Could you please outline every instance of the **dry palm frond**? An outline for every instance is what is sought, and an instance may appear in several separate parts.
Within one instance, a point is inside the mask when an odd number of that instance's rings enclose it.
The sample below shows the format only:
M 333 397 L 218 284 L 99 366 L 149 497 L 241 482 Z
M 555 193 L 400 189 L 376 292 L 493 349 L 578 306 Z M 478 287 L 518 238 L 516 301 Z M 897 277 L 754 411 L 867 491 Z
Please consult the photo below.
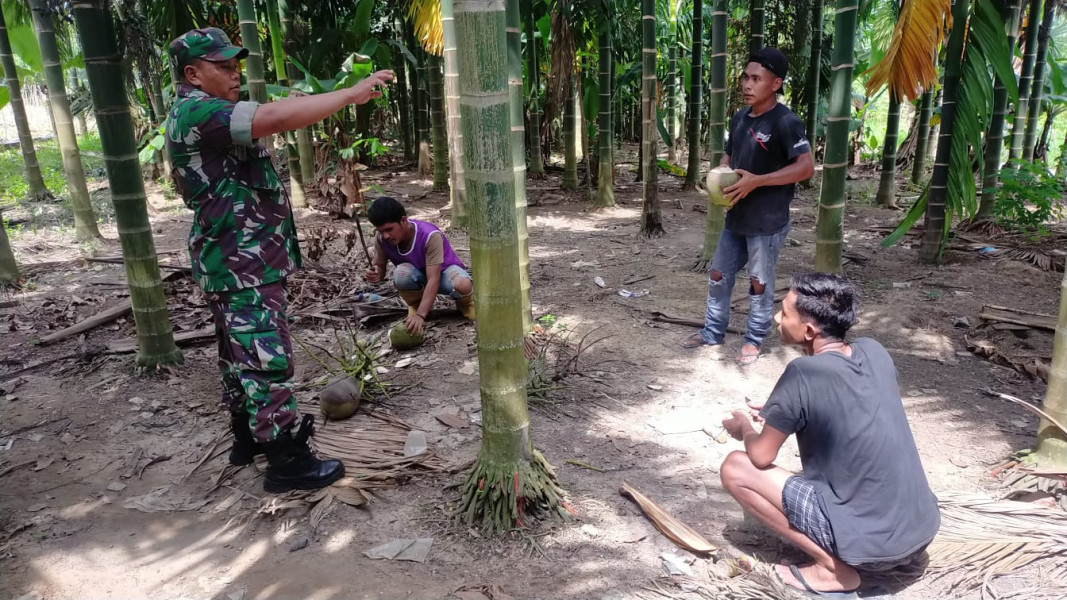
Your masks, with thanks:
M 938 80 L 937 64 L 936 60 L 938 49 L 944 38 L 945 31 L 951 28 L 951 0 L 905 0 L 899 14 L 891 43 L 882 60 L 868 71 L 870 75 L 867 85 L 868 94 L 872 94 L 886 83 L 896 97 L 914 100 Z
M 1028 263 L 1044 271 L 1063 271 L 1065 266 L 1062 257 L 1058 258 L 1049 252 L 1032 248 L 1001 248 L 989 253 L 992 257 L 1016 260 L 1021 262 Z
M 435 56 L 442 56 L 443 48 L 443 32 L 440 0 L 410 0 L 408 8 L 408 16 L 413 22 L 415 38 L 421 43 L 425 51 Z
M 1028 503 L 993 499 L 981 494 L 942 492 L 939 497 L 942 521 L 939 533 L 927 550 L 929 561 L 927 569 L 931 572 L 954 576 L 953 587 L 976 587 L 994 577 L 1011 573 L 1039 559 L 1067 555 L 1067 512 L 1059 509 L 1040 507 Z
M 566 0 L 558 4 L 551 18 L 550 33 L 551 37 L 550 68 L 546 88 L 547 105 L 544 112 L 543 123 L 551 123 L 558 111 L 570 100 L 567 96 L 573 85 L 576 53 L 574 35 L 569 19 L 570 13 L 570 2 Z

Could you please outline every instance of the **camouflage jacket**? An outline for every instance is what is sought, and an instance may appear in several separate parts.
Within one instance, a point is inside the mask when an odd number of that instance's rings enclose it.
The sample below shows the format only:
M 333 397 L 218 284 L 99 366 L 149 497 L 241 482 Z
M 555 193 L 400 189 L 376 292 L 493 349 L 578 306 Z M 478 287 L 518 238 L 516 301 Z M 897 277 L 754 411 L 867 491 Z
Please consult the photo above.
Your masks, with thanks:
M 171 108 L 166 124 L 166 146 L 173 163 L 175 183 L 187 206 L 195 212 L 189 242 L 194 277 L 204 291 L 223 292 L 258 286 L 285 278 L 302 264 L 291 206 L 266 148 L 251 138 L 252 118 L 258 105 L 253 102 L 231 103 L 183 83 L 179 88 L 179 97 Z

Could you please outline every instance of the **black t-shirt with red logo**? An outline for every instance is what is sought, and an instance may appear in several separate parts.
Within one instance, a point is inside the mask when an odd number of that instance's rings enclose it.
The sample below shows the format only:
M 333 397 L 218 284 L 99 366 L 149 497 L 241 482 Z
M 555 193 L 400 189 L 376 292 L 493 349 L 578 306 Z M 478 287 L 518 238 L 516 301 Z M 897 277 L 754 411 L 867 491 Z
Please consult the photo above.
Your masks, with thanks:
M 803 123 L 789 108 L 779 103 L 772 109 L 756 117 L 750 115 L 751 107 L 746 107 L 733 115 L 730 126 L 730 134 L 725 145 L 725 153 L 730 156 L 730 168 L 743 169 L 755 174 L 767 174 L 778 170 L 793 162 L 796 157 L 811 151 Z M 727 212 L 726 227 L 739 235 L 754 236 L 773 235 L 783 230 L 789 223 L 789 206 L 795 194 L 795 184 L 776 186 L 762 186 L 755 189 Z

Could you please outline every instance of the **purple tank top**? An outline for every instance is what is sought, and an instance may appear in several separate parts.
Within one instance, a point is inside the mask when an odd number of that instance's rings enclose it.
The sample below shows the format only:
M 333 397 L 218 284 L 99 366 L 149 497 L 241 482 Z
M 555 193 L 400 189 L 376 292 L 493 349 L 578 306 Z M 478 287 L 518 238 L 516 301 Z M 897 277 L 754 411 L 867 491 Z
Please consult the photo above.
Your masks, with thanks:
M 395 266 L 404 263 L 410 263 L 425 274 L 426 268 L 426 245 L 431 235 L 440 235 L 443 246 L 443 258 L 442 271 L 451 266 L 457 266 L 466 269 L 465 265 L 454 252 L 446 236 L 432 223 L 409 219 L 408 222 L 415 226 L 415 236 L 411 248 L 406 252 L 401 252 L 398 246 L 389 243 L 379 238 L 379 243 L 389 259 Z

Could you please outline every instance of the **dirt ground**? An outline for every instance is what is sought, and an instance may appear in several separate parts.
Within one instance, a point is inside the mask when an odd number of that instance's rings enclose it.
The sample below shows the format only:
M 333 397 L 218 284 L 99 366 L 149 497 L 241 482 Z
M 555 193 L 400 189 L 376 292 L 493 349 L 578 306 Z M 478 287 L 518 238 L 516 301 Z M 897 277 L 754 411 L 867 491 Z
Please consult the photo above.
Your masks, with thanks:
M 546 400 L 531 403 L 533 440 L 553 465 L 579 517 L 574 523 L 541 523 L 526 535 L 491 538 L 447 518 L 464 472 L 438 472 L 406 478 L 359 509 L 336 503 L 313 530 L 306 508 L 253 516 L 263 494 L 259 474 L 251 466 L 215 485 L 225 463 L 225 453 L 189 474 L 224 429 L 213 343 L 186 346 L 184 365 L 152 375 L 136 375 L 131 354 L 98 353 L 108 342 L 133 338 L 130 319 L 120 319 L 46 348 L 29 342 L 93 315 L 126 294 L 122 265 L 85 262 L 82 246 L 49 230 L 21 234 L 14 246 L 29 279 L 23 290 L 0 296 L 0 473 L 0 598 L 371 598 L 443 598 L 465 586 L 500 586 L 489 591 L 518 598 L 661 598 L 648 589 L 665 573 L 660 555 L 677 550 L 618 490 L 627 481 L 728 553 L 744 552 L 769 562 L 798 555 L 750 527 L 718 481 L 718 465 L 739 442 L 718 443 L 699 429 L 750 399 L 764 399 L 796 350 L 782 347 L 773 333 L 759 362 L 745 369 L 678 346 L 692 328 L 653 320 L 653 311 L 693 320 L 703 318 L 707 275 L 691 269 L 704 235 L 703 197 L 679 191 L 679 179 L 660 175 L 665 236 L 647 240 L 638 235 L 641 187 L 622 171 L 614 209 L 592 210 L 582 195 L 560 193 L 556 176 L 528 182 L 533 314 L 569 341 L 603 339 L 580 354 L 577 368 Z M 1043 330 L 997 331 L 977 316 L 985 303 L 1056 314 L 1060 275 L 1013 261 L 985 259 L 978 252 L 950 250 L 941 268 L 920 266 L 909 243 L 880 251 L 881 232 L 869 228 L 894 224 L 901 213 L 869 206 L 874 179 L 852 180 L 845 229 L 850 260 L 844 272 L 863 289 L 861 319 L 853 334 L 879 338 L 896 362 L 903 399 L 934 492 L 994 490 L 1001 484 L 989 473 L 1014 451 L 1032 446 L 1037 422 L 1029 413 L 980 391 L 987 388 L 1039 403 L 1046 387 L 1040 380 L 968 353 L 967 340 L 990 339 L 1005 356 L 1049 357 L 1053 335 Z M 474 419 L 479 401 L 473 326 L 454 316 L 433 321 L 430 343 L 411 353 L 385 355 L 383 377 L 404 390 L 382 409 L 427 432 L 430 448 L 448 465 L 463 467 L 478 453 L 478 427 L 449 428 L 433 416 L 447 411 Z M 367 171 L 365 183 L 401 199 L 416 218 L 449 224 L 448 198 L 400 167 Z M 178 200 L 149 184 L 157 248 L 166 264 L 187 265 L 185 238 L 192 216 Z M 803 189 L 793 207 L 793 229 L 777 270 L 783 278 L 813 265 L 816 187 Z M 358 244 L 348 252 L 337 244 L 307 266 L 332 280 L 336 289 L 361 290 L 364 261 Z M 177 277 L 167 285 L 172 316 L 180 331 L 211 325 L 209 315 L 189 280 Z M 395 538 L 434 538 L 428 557 L 423 563 L 368 559 L 364 551 Z M 122 507 L 124 501 L 167 485 L 171 499 L 208 500 L 199 510 L 142 512 Z M 896 589 L 896 598 L 980 597 L 976 589 L 949 590 L 946 578 L 928 576 Z M 353 224 L 303 209 L 297 214 L 306 243 L 318 231 L 352 231 Z M 295 335 L 327 345 L 339 322 L 309 317 L 296 322 Z M 297 348 L 297 383 L 312 389 L 325 369 Z M 779 464 L 799 469 L 795 442 L 789 441 Z M 449 234 L 461 257 L 469 257 L 469 240 L 454 229 Z M 95 251 L 97 256 L 119 255 L 113 240 Z M 740 302 L 732 322 L 743 329 L 746 303 Z M 11 378 L 15 372 L 51 358 L 59 360 Z M 621 297 L 623 289 L 649 291 L 642 297 Z M 691 566 L 699 575 L 711 562 L 700 558 Z M 410 355 L 414 362 L 401 370 L 394 363 Z M 867 586 L 866 598 L 887 592 Z M 1026 572 L 1039 579 L 1040 563 Z M 328 293 L 296 288 L 295 294 Z

